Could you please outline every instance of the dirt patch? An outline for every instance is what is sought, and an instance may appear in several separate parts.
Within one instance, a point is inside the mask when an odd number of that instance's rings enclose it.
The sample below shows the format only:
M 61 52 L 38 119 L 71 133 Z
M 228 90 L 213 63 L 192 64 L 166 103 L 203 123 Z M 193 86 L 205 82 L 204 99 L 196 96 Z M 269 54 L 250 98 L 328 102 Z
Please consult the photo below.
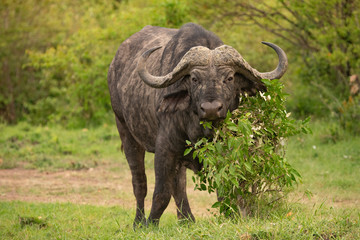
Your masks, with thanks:
M 36 170 L 30 170 L 18 168 L 14 169 L 0 169 L 0 200 L 10 201 L 15 200 L 33 202 L 69 202 L 79 204 L 85 204 L 107 206 L 120 206 L 124 208 L 135 208 L 135 199 L 133 195 L 130 172 L 124 172 L 123 168 L 120 173 L 110 169 L 110 167 L 99 167 L 86 170 L 75 171 L 44 172 Z M 215 196 L 203 192 L 193 191 L 193 184 L 188 184 L 189 186 L 187 190 L 189 199 L 193 212 L 197 216 L 208 216 L 210 215 L 208 210 L 215 201 Z M 145 204 L 148 213 L 151 206 L 151 200 L 154 187 L 153 178 L 153 173 L 149 171 L 148 176 L 148 193 Z M 172 201 L 166 211 L 176 212 L 175 204 Z
M 117 170 L 115 166 L 101 166 L 87 170 L 75 171 L 66 171 L 50 172 L 18 168 L 14 169 L 0 169 L 0 201 L 12 201 L 14 200 L 32 202 L 69 202 L 79 204 L 85 204 L 105 206 L 119 206 L 128 209 L 135 209 L 135 199 L 132 189 L 130 170 L 121 168 Z M 211 215 L 208 210 L 216 200 L 215 194 L 210 195 L 206 192 L 193 191 L 194 186 L 190 179 L 192 175 L 188 174 L 188 186 L 187 190 L 190 203 L 193 212 L 196 217 Z M 298 202 L 309 205 L 319 204 L 323 202 L 328 206 L 339 207 L 354 207 L 358 206 L 360 202 L 358 198 L 354 199 L 345 199 L 337 200 L 327 196 L 315 194 L 310 200 L 298 192 L 295 192 L 290 195 L 290 202 Z M 148 194 L 145 203 L 147 215 L 151 206 L 152 195 L 154 188 L 154 173 L 152 169 L 147 170 L 148 184 Z M 176 213 L 176 208 L 172 199 L 166 212 Z

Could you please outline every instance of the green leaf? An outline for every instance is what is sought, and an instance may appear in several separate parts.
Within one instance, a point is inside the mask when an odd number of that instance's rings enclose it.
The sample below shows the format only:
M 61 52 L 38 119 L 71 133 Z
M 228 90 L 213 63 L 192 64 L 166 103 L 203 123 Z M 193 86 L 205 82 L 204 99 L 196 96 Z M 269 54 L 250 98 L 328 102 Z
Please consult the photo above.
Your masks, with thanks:
M 210 207 L 213 208 L 219 208 L 221 206 L 221 202 L 216 202 Z
M 195 151 L 193 152 L 193 156 L 192 156 L 194 160 L 197 156 L 199 154 L 197 153 L 199 152 Z
M 222 144 L 219 142 L 218 141 L 215 145 L 217 153 L 217 154 L 221 154 L 223 152 L 222 149 Z
M 230 131 L 237 132 L 239 131 L 238 127 L 234 124 L 235 125 L 229 125 L 228 128 Z
M 247 171 L 250 171 L 248 172 L 253 173 L 252 168 L 250 163 L 246 162 L 244 164 Z
M 202 144 L 206 142 L 207 142 L 207 140 L 203 138 L 201 139 L 197 142 L 195 143 L 194 148 L 196 149 Z
M 192 148 L 187 148 L 184 152 L 184 156 L 188 155 L 192 150 Z

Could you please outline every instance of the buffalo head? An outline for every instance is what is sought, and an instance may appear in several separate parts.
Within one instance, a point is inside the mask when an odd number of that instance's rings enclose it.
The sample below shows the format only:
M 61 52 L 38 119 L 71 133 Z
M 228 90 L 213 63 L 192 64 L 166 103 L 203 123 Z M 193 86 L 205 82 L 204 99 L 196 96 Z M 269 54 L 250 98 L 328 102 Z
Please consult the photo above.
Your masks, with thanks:
M 152 76 L 146 69 L 145 64 L 148 57 L 160 47 L 150 49 L 143 54 L 140 59 L 137 66 L 137 71 L 141 79 L 148 85 L 155 88 L 165 88 L 181 80 L 185 80 L 184 88 L 180 91 L 166 96 L 160 104 L 159 111 L 171 111 L 182 110 L 186 108 L 190 105 L 194 112 L 203 120 L 216 120 L 225 118 L 228 110 L 232 111 L 237 108 L 240 94 L 246 92 L 250 95 L 254 95 L 258 91 L 265 91 L 266 87 L 261 81 L 261 79 L 280 79 L 286 71 L 288 62 L 285 52 L 275 44 L 262 42 L 275 50 L 279 58 L 279 62 L 277 68 L 270 72 L 262 73 L 251 67 L 237 51 L 230 46 L 223 45 L 212 50 L 205 47 L 199 46 L 191 48 L 182 58 L 173 71 L 164 76 Z

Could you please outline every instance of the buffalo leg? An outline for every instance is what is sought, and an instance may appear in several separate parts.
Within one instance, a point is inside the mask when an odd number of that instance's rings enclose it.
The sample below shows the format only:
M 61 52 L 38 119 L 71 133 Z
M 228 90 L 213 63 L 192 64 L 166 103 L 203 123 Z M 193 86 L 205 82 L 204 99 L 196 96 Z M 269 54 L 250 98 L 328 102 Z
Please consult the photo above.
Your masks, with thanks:
M 144 206 L 144 202 L 147 192 L 147 180 L 145 172 L 144 159 L 145 151 L 143 147 L 138 144 L 129 131 L 124 122 L 123 122 L 116 118 L 116 122 L 117 126 L 120 136 L 125 154 L 127 160 L 131 171 L 132 176 L 132 180 L 133 190 L 137 203 L 136 214 L 134 222 L 134 227 L 142 223 L 143 224 L 146 222 Z
M 170 200 L 173 187 L 173 180 L 176 173 L 175 169 L 176 163 L 174 154 L 166 144 L 167 140 L 160 141 L 161 144 L 157 144 L 155 152 L 155 187 L 153 195 L 152 205 L 150 214 L 148 219 L 148 223 L 157 225 L 161 216 L 168 205 Z M 159 141 L 159 138 L 156 140 Z
M 174 177 L 174 182 L 173 197 L 174 197 L 177 208 L 177 216 L 179 220 L 188 220 L 195 221 L 195 219 L 191 211 L 187 196 L 186 189 L 186 168 L 185 166 L 181 166 L 178 171 L 175 178 Z

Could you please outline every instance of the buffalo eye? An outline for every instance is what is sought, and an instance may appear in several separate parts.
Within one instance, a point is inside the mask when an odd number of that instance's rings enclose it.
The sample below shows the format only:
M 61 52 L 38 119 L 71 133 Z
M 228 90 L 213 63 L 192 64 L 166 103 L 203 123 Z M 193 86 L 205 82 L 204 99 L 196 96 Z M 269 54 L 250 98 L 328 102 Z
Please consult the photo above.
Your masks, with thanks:
M 196 77 L 193 77 L 191 78 L 192 82 L 196 83 L 198 80 Z
M 223 80 L 223 83 L 231 82 L 233 79 L 232 75 L 231 77 L 228 77 L 227 80 Z

